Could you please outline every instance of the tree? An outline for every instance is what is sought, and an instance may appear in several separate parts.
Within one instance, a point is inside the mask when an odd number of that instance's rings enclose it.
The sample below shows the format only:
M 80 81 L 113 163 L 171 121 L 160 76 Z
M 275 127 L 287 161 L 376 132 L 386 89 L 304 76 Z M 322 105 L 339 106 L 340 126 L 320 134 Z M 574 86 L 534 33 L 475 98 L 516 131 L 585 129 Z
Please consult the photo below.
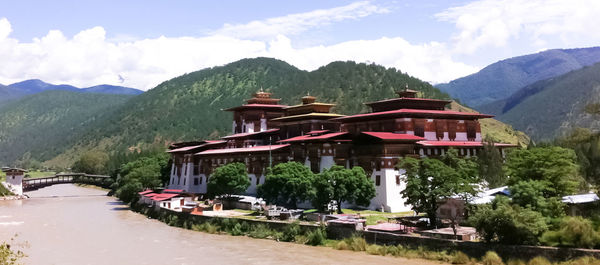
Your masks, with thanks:
M 548 228 L 541 213 L 515 205 L 511 205 L 508 198 L 499 195 L 490 205 L 479 205 L 469 220 L 473 223 L 477 231 L 486 242 L 496 242 L 504 244 L 527 244 L 536 245 L 538 242 L 538 237 L 544 233 Z
M 288 162 L 278 164 L 271 169 L 267 174 L 264 184 L 258 186 L 258 195 L 269 203 L 274 204 L 281 204 L 291 208 L 297 208 L 297 203 L 303 201 L 309 200 L 314 198 L 313 180 L 315 177 L 309 168 L 297 162 Z
M 510 177 L 508 181 L 511 191 L 520 181 L 530 181 L 537 182 L 537 184 L 530 184 L 542 189 L 543 198 L 560 197 L 572 194 L 577 191 L 578 186 L 582 180 L 578 173 L 578 167 L 576 163 L 576 157 L 573 150 L 555 146 L 547 147 L 536 147 L 529 149 L 516 149 L 509 153 L 507 157 L 506 168 L 507 173 Z
M 597 186 L 600 185 L 600 133 L 592 133 L 591 129 L 583 128 L 574 128 L 571 134 L 556 141 L 562 147 L 574 149 L 577 156 L 577 160 L 580 167 L 580 171 L 585 180 L 592 184 Z
M 437 221 L 437 210 L 440 202 L 456 195 L 474 195 L 476 191 L 472 184 L 474 183 L 477 177 L 473 175 L 476 171 L 476 167 L 474 163 L 465 159 L 459 158 L 453 150 L 444 155 L 441 160 L 429 158 L 417 159 L 409 157 L 404 158 L 399 164 L 398 167 L 406 170 L 405 177 L 406 187 L 401 193 L 402 197 L 405 198 L 407 203 L 411 205 L 414 211 L 427 213 L 430 220 L 430 225 L 435 225 Z
M 360 167 L 355 167 L 351 169 L 346 169 L 341 166 L 334 166 L 315 176 L 314 187 L 316 193 L 313 200 L 313 205 L 320 210 L 324 210 L 324 207 L 332 201 L 336 202 L 338 214 L 343 212 L 341 206 L 344 201 L 362 206 L 368 206 L 372 198 L 376 196 L 373 180 L 367 177 L 365 171 Z
M 228 197 L 232 195 L 244 193 L 251 184 L 248 175 L 246 167 L 244 163 L 237 162 L 224 165 L 217 168 L 210 177 L 207 186 L 208 195 L 212 197 L 224 195 Z
M 169 170 L 168 172 L 168 156 L 163 153 L 159 153 L 151 156 L 138 158 L 138 159 L 122 165 L 119 171 L 119 176 L 116 181 L 112 186 L 116 196 L 123 201 L 127 203 L 134 202 L 138 199 L 138 192 L 139 192 L 145 189 L 150 189 L 162 186 L 165 182 L 165 175 L 168 179 Z
M 91 174 L 106 174 L 106 165 L 109 159 L 109 157 L 107 153 L 100 151 L 88 151 L 81 156 L 73 165 L 72 169 L 76 172 L 79 172 Z
M 479 172 L 479 176 L 488 183 L 488 188 L 496 188 L 502 186 L 506 183 L 506 176 L 503 169 L 503 159 L 499 149 L 495 147 L 495 143 L 490 138 L 486 138 L 482 150 L 478 153 L 477 160 Z

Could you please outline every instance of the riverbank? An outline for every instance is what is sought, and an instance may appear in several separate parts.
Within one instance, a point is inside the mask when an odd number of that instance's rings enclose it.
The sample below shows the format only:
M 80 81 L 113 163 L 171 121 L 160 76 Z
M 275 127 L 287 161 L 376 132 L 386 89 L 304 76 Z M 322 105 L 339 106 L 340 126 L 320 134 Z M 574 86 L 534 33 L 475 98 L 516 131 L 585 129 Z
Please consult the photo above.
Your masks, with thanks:
M 500 265 L 504 264 L 501 257 L 510 264 L 558 264 L 564 265 L 577 264 L 600 264 L 600 260 L 596 258 L 600 256 L 600 252 L 593 250 L 528 246 L 515 246 L 456 241 L 386 233 L 365 231 L 358 231 L 352 236 L 337 241 L 330 238 L 339 238 L 339 235 L 333 235 L 324 226 L 276 221 L 257 220 L 232 217 L 220 217 L 196 215 L 171 211 L 166 209 L 155 209 L 142 204 L 134 204 L 131 209 L 148 217 L 176 227 L 213 234 L 221 234 L 290 242 L 309 245 L 329 247 L 338 250 L 349 250 L 357 252 L 365 252 L 372 255 L 389 256 L 412 259 L 416 259 L 457 264 L 474 264 L 490 262 Z M 547 258 L 554 259 L 556 263 L 551 263 Z M 498 255 L 494 250 L 503 255 Z
M 325 264 L 353 265 L 376 264 L 434 265 L 440 263 L 421 259 L 408 260 L 399 258 L 368 255 L 359 252 L 345 251 L 336 251 L 323 247 L 314 247 L 300 244 L 257 239 L 243 236 L 234 236 L 191 231 L 168 225 L 134 212 L 126 205 L 98 190 L 78 187 L 71 184 L 63 184 L 46 187 L 26 193 L 32 197 L 28 200 L 14 201 L 0 201 L 0 238 L 7 239 L 18 233 L 18 242 L 29 242 L 29 247 L 23 251 L 29 256 L 20 262 L 26 264 L 53 264 L 70 265 L 89 264 L 93 265 L 132 264 L 171 264 L 175 265 L 206 264 L 223 264 L 278 265 L 287 264 L 302 265 Z

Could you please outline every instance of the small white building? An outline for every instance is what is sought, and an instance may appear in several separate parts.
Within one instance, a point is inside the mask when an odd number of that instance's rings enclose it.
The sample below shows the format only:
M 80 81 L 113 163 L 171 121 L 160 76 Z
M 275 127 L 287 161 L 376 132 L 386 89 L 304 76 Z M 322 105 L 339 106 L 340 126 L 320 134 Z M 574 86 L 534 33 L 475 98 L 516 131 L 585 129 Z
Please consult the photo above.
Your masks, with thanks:
M 26 172 L 27 174 L 27 170 L 22 169 L 18 168 L 10 168 L 4 167 L 6 168 L 2 168 L 2 170 L 6 175 L 6 181 L 2 184 L 13 193 L 16 195 L 23 195 L 23 189 L 22 182 Z

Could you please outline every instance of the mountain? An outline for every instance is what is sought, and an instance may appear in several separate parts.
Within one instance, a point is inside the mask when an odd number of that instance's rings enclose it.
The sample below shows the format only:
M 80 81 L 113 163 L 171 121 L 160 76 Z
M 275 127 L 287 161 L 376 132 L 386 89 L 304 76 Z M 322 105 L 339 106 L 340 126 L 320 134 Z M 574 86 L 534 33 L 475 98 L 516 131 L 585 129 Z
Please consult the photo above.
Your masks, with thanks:
M 594 47 L 590 48 L 570 49 L 556 49 L 507 59 L 497 62 L 486 67 L 474 74 L 454 80 L 449 83 L 436 85 L 436 87 L 469 106 L 477 107 L 497 100 L 505 99 L 520 89 L 535 82 L 558 76 L 583 67 L 592 65 L 600 61 L 600 47 Z
M 488 113 L 496 114 L 498 119 L 512 125 L 517 129 L 525 132 L 535 140 L 551 140 L 557 136 L 561 136 L 577 127 L 589 128 L 595 130 L 600 130 L 600 113 L 594 115 L 596 106 L 600 106 L 600 63 L 573 71 L 563 75 L 536 82 L 519 90 L 506 99 L 495 101 L 481 106 L 478 110 Z
M 75 92 L 88 93 L 116 94 L 123 95 L 137 95 L 143 93 L 143 91 L 131 88 L 118 86 L 106 85 L 101 85 L 85 88 L 78 88 L 74 86 L 62 84 L 63 85 L 55 85 L 44 82 L 38 79 L 31 79 L 5 86 L 0 86 L 0 107 L 8 102 L 18 99 L 26 95 L 36 94 L 44 91 L 53 90 L 58 90 Z
M 35 94 L 25 96 L 18 100 L 6 104 L 0 108 L 0 165 L 6 165 L 11 164 L 20 159 L 34 159 L 40 161 L 48 160 L 58 155 L 71 146 L 71 142 L 79 137 L 86 130 L 88 126 L 96 120 L 101 120 L 132 97 L 127 95 L 109 95 L 75 92 L 59 90 L 48 90 Z
M 15 100 L 25 95 L 27 95 L 26 94 L 14 88 L 7 86 L 1 85 L 0 83 L 0 106 L 10 101 Z
M 221 110 L 240 105 L 261 87 L 282 99 L 281 103 L 291 105 L 299 103 L 301 97 L 308 93 L 317 97 L 318 101 L 336 103 L 335 113 L 349 114 L 369 111 L 368 107 L 362 103 L 381 99 L 395 97 L 395 91 L 408 85 L 412 89 L 420 90 L 425 97 L 448 99 L 448 95 L 440 91 L 429 84 L 394 69 L 371 64 L 348 62 L 334 62 L 310 72 L 300 70 L 282 61 L 268 58 L 243 59 L 220 67 L 210 68 L 191 73 L 169 80 L 146 92 L 133 98 L 117 109 L 104 119 L 98 119 L 87 125 L 89 130 L 79 138 L 74 139 L 69 150 L 49 161 L 50 165 L 68 165 L 84 151 L 91 149 L 102 149 L 112 152 L 140 150 L 154 144 L 165 145 L 174 141 L 205 139 L 216 139 L 231 132 L 231 113 Z M 503 137 L 514 143 L 519 142 L 519 136 L 508 126 L 496 122 L 495 127 Z M 495 122 L 483 120 L 485 124 Z
M 90 93 L 112 94 L 121 95 L 138 95 L 143 93 L 143 91 L 137 89 L 119 86 L 107 85 L 97 85 L 99 86 L 95 86 L 81 89 L 83 92 Z

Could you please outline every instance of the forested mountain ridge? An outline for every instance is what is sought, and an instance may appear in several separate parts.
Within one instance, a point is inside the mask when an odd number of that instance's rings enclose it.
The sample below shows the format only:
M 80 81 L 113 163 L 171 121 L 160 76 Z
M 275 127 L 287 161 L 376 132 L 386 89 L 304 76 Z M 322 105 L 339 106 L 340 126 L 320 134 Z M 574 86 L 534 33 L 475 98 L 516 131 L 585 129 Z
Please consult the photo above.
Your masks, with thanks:
M 403 73 L 396 69 L 377 65 L 351 62 L 334 62 L 310 72 L 300 70 L 282 61 L 268 58 L 242 59 L 224 66 L 210 68 L 187 74 L 167 81 L 141 95 L 137 96 L 121 107 L 105 120 L 99 120 L 90 125 L 90 129 L 71 149 L 49 163 L 63 164 L 74 159 L 81 151 L 99 146 L 108 151 L 144 149 L 145 145 L 164 144 L 174 141 L 193 140 L 206 138 L 215 139 L 230 133 L 232 120 L 231 113 L 221 110 L 240 105 L 260 88 L 272 92 L 274 97 L 282 99 L 281 104 L 293 105 L 300 103 L 300 98 L 308 93 L 317 97 L 317 101 L 336 103 L 335 112 L 343 114 L 350 114 L 368 111 L 368 107 L 362 103 L 395 97 L 395 92 L 407 85 L 412 89 L 419 90 L 426 97 L 448 99 L 448 95 L 440 91 L 427 83 Z M 512 131 L 508 125 L 501 131 Z M 512 142 L 518 142 L 516 135 Z
M 497 115 L 497 119 L 512 125 L 517 129 L 525 132 L 535 140 L 550 140 L 558 136 L 563 136 L 578 127 L 588 128 L 596 131 L 600 130 L 600 113 L 596 113 L 595 106 L 600 106 L 600 63 L 579 69 L 560 76 L 537 82 L 521 89 L 506 99 L 493 102 L 480 107 L 479 110 Z
M 0 108 L 0 165 L 13 165 L 18 160 L 30 160 L 45 161 L 58 155 L 71 146 L 71 142 L 78 137 L 95 120 L 102 119 L 115 108 L 125 103 L 132 96 L 120 95 L 111 95 L 73 92 L 58 90 L 50 90 L 31 95 L 25 96 L 19 100 L 8 103 Z
M 592 65 L 600 61 L 600 47 L 590 47 L 592 48 L 569 49 L 555 49 L 527 55 L 515 57 L 499 61 L 486 67 L 474 74 L 443 84 L 435 85 L 441 90 L 449 94 L 463 103 L 476 108 L 482 105 L 495 101 L 505 99 L 520 89 L 535 82 L 558 76 L 583 67 Z
M 44 82 L 38 79 L 31 79 L 9 85 L 8 86 L 0 85 L 0 106 L 7 103 L 18 99 L 24 96 L 35 94 L 50 90 L 58 90 L 75 92 L 88 93 L 114 94 L 123 95 L 137 95 L 143 93 L 143 91 L 137 89 L 119 86 L 105 85 L 101 85 L 85 88 L 78 88 L 74 86 L 64 84 L 60 85 L 55 85 Z

